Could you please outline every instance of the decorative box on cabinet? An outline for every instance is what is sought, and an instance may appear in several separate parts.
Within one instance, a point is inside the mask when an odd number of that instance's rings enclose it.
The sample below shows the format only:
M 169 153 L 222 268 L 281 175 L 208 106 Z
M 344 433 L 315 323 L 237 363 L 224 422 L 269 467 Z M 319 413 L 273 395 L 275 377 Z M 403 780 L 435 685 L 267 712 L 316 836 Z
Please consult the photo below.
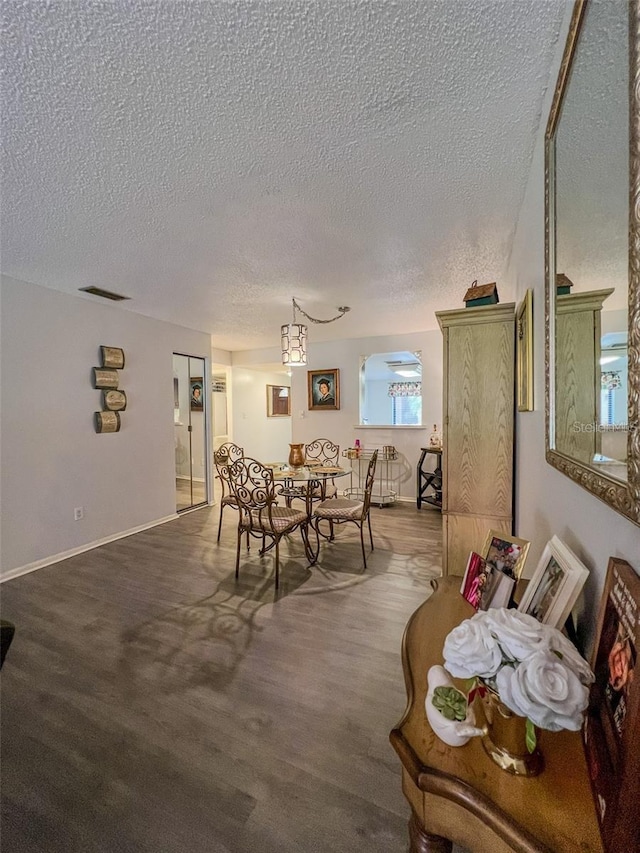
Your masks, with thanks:
M 443 412 L 443 481 L 442 502 L 443 524 L 443 574 L 463 575 L 469 551 L 480 548 L 489 529 L 512 533 L 513 479 L 514 384 L 514 338 L 515 304 L 505 304 L 445 311 L 436 313 L 443 336 L 444 351 Z

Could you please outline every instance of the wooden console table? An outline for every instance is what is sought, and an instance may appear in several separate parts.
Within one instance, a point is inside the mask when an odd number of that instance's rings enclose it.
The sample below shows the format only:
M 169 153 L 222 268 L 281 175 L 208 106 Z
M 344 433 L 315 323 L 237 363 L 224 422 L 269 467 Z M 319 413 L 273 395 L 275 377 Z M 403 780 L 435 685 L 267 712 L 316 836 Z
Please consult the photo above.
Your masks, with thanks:
M 580 732 L 541 732 L 540 743 L 546 766 L 539 776 L 532 778 L 513 776 L 500 768 L 485 754 L 480 738 L 472 738 L 465 747 L 452 748 L 440 741 L 430 728 L 425 711 L 426 673 L 431 665 L 441 664 L 444 639 L 452 628 L 473 614 L 473 610 L 459 593 L 460 578 L 448 577 L 432 581 L 435 592 L 413 615 L 406 627 L 403 641 L 402 656 L 408 703 L 404 717 L 390 733 L 390 740 L 402 763 L 402 787 L 412 811 L 409 827 L 411 853 L 451 853 L 452 841 L 475 853 L 603 853 Z

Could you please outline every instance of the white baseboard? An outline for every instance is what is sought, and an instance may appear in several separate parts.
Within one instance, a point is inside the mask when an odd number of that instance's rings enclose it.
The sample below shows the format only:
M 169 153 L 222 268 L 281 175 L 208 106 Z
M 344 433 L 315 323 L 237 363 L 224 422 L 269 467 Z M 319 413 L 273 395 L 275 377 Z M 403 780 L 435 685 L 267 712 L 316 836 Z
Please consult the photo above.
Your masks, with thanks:
M 178 513 L 171 515 L 103 538 L 52 556 L 10 570 L 0 576 L 0 583 L 4 582 L 53 564 L 109 543 L 132 535 L 179 518 Z

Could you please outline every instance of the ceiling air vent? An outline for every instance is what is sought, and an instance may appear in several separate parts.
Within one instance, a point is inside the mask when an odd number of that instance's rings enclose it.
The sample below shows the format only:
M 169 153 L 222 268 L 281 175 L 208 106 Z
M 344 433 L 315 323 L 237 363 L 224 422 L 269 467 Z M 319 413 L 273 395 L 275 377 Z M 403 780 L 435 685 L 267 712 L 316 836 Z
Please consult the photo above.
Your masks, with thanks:
M 84 292 L 110 300 L 115 301 L 121 301 L 130 299 L 130 297 L 125 296 L 112 292 L 96 287 L 91 286 L 87 287 L 79 288 L 80 291 Z

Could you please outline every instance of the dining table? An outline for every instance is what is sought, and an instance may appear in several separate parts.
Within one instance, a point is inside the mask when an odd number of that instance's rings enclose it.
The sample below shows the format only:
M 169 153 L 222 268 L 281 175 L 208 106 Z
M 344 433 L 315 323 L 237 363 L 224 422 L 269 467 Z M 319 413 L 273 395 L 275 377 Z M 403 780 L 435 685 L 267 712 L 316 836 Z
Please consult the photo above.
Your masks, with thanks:
M 349 475 L 350 471 L 339 466 L 317 465 L 310 464 L 295 468 L 282 463 L 267 463 L 267 467 L 272 467 L 274 482 L 282 485 L 281 492 L 289 506 L 292 498 L 296 497 L 304 499 L 314 492 L 315 488 L 319 489 L 318 499 L 322 500 L 325 498 L 327 482 Z M 312 504 L 310 499 L 307 503 L 309 509 Z M 308 512 L 311 516 L 311 508 Z

